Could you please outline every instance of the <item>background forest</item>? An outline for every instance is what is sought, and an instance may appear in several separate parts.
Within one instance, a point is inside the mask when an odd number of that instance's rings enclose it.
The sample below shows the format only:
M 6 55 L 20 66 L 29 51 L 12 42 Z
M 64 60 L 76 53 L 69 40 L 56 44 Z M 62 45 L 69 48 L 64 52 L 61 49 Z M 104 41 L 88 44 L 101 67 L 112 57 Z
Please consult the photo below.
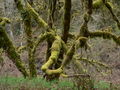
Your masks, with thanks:
M 120 90 L 120 0 L 0 0 L 0 76 L 2 81 L 3 77 L 22 77 L 29 78 L 40 77 L 44 78 L 47 82 L 45 83 L 55 80 L 67 80 L 70 82 L 74 82 L 76 88 L 72 88 L 71 90 L 99 90 L 94 87 L 96 82 L 104 81 L 109 83 L 111 90 Z M 22 87 L 22 89 L 17 90 L 28 90 L 28 88 Z M 70 90 L 70 88 L 65 88 L 60 90 Z M 53 86 L 50 90 L 51 90 L 57 86 Z M 44 88 L 37 90 L 45 90 Z M 4 90 L 10 90 L 8 89 L 1 89 Z M 68 84 L 66 82 L 62 84 Z M 54 90 L 59 90 L 59 88 L 58 88 Z M 108 88 L 103 90 L 109 90 Z M 48 86 L 46 90 L 47 90 L 48 90 Z

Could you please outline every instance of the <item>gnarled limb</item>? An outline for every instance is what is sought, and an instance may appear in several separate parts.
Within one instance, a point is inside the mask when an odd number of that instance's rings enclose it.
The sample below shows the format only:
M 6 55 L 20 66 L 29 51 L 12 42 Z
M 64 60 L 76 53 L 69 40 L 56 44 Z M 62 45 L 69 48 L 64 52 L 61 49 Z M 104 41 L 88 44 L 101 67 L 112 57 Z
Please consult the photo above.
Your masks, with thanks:
M 60 53 L 61 47 L 62 47 L 61 42 L 62 41 L 60 37 L 58 36 L 56 36 L 56 39 L 53 43 L 51 49 L 51 55 L 46 63 L 41 67 L 42 71 L 46 72 L 47 74 L 46 70 L 47 72 L 47 68 L 48 70 L 50 66 L 55 63 L 58 58 L 58 57 Z

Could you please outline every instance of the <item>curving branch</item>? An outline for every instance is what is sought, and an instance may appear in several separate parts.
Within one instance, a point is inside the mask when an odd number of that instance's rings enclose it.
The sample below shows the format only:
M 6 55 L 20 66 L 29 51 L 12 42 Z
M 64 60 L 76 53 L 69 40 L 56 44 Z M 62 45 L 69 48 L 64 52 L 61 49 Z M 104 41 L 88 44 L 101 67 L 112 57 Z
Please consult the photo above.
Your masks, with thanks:
M 61 41 L 62 41 L 60 37 L 58 35 L 57 37 L 56 35 L 55 40 L 52 45 L 51 50 L 51 55 L 48 60 L 41 68 L 41 70 L 47 73 L 47 71 L 50 67 L 50 66 L 56 62 L 59 56 L 62 45 Z
M 59 48 L 59 49 L 59 53 L 58 50 L 53 52 L 54 51 L 51 51 L 51 55 L 48 61 L 43 65 L 41 69 L 47 74 L 49 75 L 58 74 L 56 75 L 60 74 L 59 75 L 63 73 L 63 69 L 65 68 L 68 63 L 69 65 L 69 62 L 71 62 L 74 54 L 75 52 L 75 48 L 77 39 L 70 48 L 71 49 L 68 49 L 66 54 L 62 62 L 62 63 L 59 68 L 54 70 L 50 70 L 49 68 L 55 61 L 56 63 L 56 61 L 58 57 L 60 52 L 60 48 L 59 47 L 60 47 L 60 46 L 56 48 L 55 50 Z M 79 45 L 82 45 L 83 41 L 86 41 L 86 37 L 82 37 L 78 38 L 78 39 L 81 44 Z

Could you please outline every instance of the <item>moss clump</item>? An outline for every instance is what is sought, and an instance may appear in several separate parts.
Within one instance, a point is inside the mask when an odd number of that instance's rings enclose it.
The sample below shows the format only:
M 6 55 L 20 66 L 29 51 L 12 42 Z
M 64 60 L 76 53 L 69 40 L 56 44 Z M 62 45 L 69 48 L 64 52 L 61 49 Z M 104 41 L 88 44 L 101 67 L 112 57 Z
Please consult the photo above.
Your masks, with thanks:
M 53 70 L 48 70 L 50 69 L 46 70 L 47 75 L 56 75 L 57 73 L 57 75 L 62 73 L 63 71 L 63 69 L 61 68 L 60 68 Z
M 58 58 L 58 57 L 60 53 L 60 51 L 62 47 L 62 42 L 60 41 L 62 41 L 60 37 L 58 36 L 56 36 L 56 38 L 52 45 L 51 50 L 51 55 L 48 60 L 42 67 L 41 69 L 43 69 L 41 70 L 47 73 L 46 71 L 51 65 L 55 63 Z
M 101 0 L 95 0 L 93 3 L 93 8 L 96 9 L 97 9 L 103 5 L 103 1 Z

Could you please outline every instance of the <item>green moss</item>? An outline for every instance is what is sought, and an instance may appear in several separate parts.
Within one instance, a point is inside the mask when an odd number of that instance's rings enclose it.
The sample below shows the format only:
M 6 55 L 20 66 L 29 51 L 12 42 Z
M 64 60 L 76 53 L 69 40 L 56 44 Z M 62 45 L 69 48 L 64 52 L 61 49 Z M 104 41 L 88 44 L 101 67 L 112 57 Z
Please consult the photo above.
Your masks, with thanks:
M 62 47 L 62 42 L 60 41 L 62 41 L 60 37 L 58 36 L 56 36 L 56 38 L 52 45 L 51 50 L 51 55 L 48 60 L 41 68 L 43 71 L 47 73 L 46 70 L 49 69 L 50 66 L 55 63 L 58 58 L 58 57 L 60 53 L 60 51 Z
M 34 18 L 39 25 L 40 26 L 46 28 L 50 27 L 48 25 L 39 15 L 31 6 L 28 2 L 27 4 L 27 7 L 28 11 L 33 18 Z
M 0 17 L 0 25 L 5 26 L 6 23 L 10 23 L 10 19 L 9 19 L 5 17 Z
M 30 73 L 30 77 L 36 77 L 37 75 L 37 73 L 35 63 L 35 59 L 34 54 L 36 54 L 32 52 L 33 47 L 34 43 L 33 45 L 33 39 L 31 25 L 31 17 L 29 12 L 27 12 L 27 9 L 25 13 L 22 13 L 23 18 L 22 16 L 24 22 L 25 30 L 24 28 L 25 31 L 27 43 L 28 56 L 29 66 Z
M 51 75 L 60 74 L 64 71 L 60 68 L 59 68 L 55 70 L 49 70 L 49 69 L 45 72 L 49 75 Z
M 93 8 L 96 9 L 97 9 L 103 5 L 103 1 L 101 0 L 95 0 L 93 3 Z

